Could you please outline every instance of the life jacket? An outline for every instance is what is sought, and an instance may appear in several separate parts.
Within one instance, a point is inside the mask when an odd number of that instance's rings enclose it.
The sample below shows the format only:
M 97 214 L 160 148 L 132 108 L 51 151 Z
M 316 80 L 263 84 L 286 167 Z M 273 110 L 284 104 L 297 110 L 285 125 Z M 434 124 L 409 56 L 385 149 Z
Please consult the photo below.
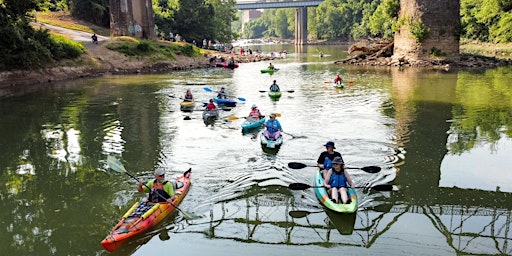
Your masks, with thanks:
M 194 98 L 193 97 L 191 94 L 186 94 L 185 96 L 185 100 L 190 101 Z
M 347 180 L 343 170 L 340 172 L 339 173 L 333 170 L 328 183 L 332 187 L 340 188 L 345 187 L 347 187 Z
M 251 117 L 255 118 L 259 118 L 261 115 L 260 111 L 256 108 L 256 109 L 251 110 L 251 111 L 249 115 Z
M 166 200 L 167 199 L 171 197 L 164 189 L 164 185 L 168 183 L 168 181 L 163 182 L 165 183 L 159 184 L 155 178 L 153 185 L 149 194 L 148 201 L 156 203 L 157 202 L 165 202 Z
M 279 128 L 277 124 L 277 120 L 271 121 L 273 120 L 268 120 L 266 124 L 266 128 L 269 133 L 272 134 L 280 130 L 279 129 Z
M 212 103 L 208 103 L 207 108 L 207 110 L 213 110 L 217 107 Z
M 333 165 L 331 160 L 330 158 L 326 156 L 324 160 L 323 165 L 325 170 L 329 170 L 331 169 Z

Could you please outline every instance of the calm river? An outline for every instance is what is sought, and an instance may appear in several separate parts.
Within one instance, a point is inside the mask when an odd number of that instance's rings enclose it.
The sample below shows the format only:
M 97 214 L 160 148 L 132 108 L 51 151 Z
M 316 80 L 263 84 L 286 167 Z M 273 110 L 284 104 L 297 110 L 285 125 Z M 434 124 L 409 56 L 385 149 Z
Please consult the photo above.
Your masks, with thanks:
M 333 65 L 334 61 L 343 57 L 342 47 L 310 46 L 297 53 L 292 45 L 251 46 L 264 51 L 288 49 L 287 58 L 271 62 L 280 70 L 272 75 L 259 73 L 269 62 L 241 64 L 236 70 L 217 68 L 153 75 L 110 76 L 59 83 L 23 87 L 18 90 L 2 89 L 0 100 L 0 250 L 2 255 L 107 255 L 100 242 L 134 202 L 145 196 L 136 192 L 136 182 L 127 175 L 109 170 L 106 160 L 109 154 L 121 160 L 129 172 L 145 180 L 152 179 L 154 166 L 168 167 L 166 178 L 173 179 L 192 167 L 192 188 L 179 208 L 203 217 L 189 222 L 179 213 L 167 219 L 164 224 L 116 251 L 113 255 L 335 255 L 452 255 L 461 254 L 512 255 L 512 245 L 512 73 L 512 67 L 475 71 L 428 71 L 417 69 L 378 68 Z M 374 165 L 383 168 L 379 173 L 371 174 L 358 170 L 349 170 L 357 186 L 389 184 L 395 187 L 392 192 L 358 188 L 359 210 L 354 214 L 342 215 L 323 210 L 312 190 L 290 191 L 287 185 L 296 182 L 311 184 L 316 168 L 290 169 L 287 164 L 294 161 L 313 166 L 328 140 L 332 140 L 348 165 L 358 167 Z M 276 112 L 285 132 L 283 146 L 277 150 L 263 150 L 258 140 L 252 140 L 253 133 L 242 134 L 240 127 L 243 119 L 228 121 L 228 116 L 242 117 L 248 114 L 253 103 L 265 114 Z M 242 99 L 232 111 L 224 111 L 213 127 L 203 124 L 200 111 L 186 113 L 179 110 L 179 99 L 188 88 L 199 101 L 208 101 L 223 85 L 229 94 Z M 279 101 L 272 101 L 265 92 L 274 79 L 284 92 Z M 345 89 L 335 89 L 331 82 L 338 71 L 346 83 Z

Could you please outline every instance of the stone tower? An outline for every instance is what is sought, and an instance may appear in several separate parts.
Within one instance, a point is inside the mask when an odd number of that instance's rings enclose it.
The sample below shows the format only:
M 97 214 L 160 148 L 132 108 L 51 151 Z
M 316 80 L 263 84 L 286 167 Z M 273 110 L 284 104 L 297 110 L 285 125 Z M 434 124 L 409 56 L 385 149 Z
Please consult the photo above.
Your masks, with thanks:
M 152 10 L 152 0 L 110 0 L 110 36 L 130 36 L 147 39 L 155 39 L 156 37 L 153 8 Z
M 412 62 L 420 60 L 427 60 L 436 58 L 449 59 L 459 59 L 460 17 L 460 0 L 400 0 L 400 11 L 398 20 L 399 30 L 395 33 L 394 42 L 394 53 L 393 58 L 398 59 L 404 59 Z

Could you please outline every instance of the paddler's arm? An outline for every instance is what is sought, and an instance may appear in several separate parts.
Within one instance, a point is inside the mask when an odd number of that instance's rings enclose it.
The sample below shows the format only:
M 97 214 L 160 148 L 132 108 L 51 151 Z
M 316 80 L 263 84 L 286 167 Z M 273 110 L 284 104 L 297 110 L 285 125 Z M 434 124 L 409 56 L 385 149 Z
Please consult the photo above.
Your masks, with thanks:
M 171 197 L 166 200 L 167 203 L 173 203 L 176 197 L 175 196 L 174 190 L 172 184 L 172 182 L 168 182 L 164 185 L 164 189 Z

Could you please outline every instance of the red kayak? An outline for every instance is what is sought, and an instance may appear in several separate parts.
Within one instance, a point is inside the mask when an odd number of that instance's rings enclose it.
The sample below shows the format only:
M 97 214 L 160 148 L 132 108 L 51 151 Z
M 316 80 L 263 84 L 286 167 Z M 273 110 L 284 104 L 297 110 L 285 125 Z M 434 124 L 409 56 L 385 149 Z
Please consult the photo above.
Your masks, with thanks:
M 174 210 L 176 206 L 180 204 L 187 193 L 191 184 L 190 179 L 191 171 L 187 170 L 181 177 L 177 178 L 176 183 L 175 192 L 176 198 L 173 202 L 173 204 L 161 203 L 147 203 L 143 201 L 135 203 L 123 216 L 117 225 L 116 224 L 110 232 L 101 243 L 106 250 L 110 252 L 117 250 L 122 245 L 128 241 L 134 236 L 145 232 L 160 222 Z M 136 213 L 140 203 L 147 204 L 146 211 L 139 214 Z
M 238 63 L 234 63 L 234 66 L 230 66 L 229 63 L 223 62 L 217 62 L 216 65 L 217 67 L 232 68 L 237 68 L 239 67 Z

